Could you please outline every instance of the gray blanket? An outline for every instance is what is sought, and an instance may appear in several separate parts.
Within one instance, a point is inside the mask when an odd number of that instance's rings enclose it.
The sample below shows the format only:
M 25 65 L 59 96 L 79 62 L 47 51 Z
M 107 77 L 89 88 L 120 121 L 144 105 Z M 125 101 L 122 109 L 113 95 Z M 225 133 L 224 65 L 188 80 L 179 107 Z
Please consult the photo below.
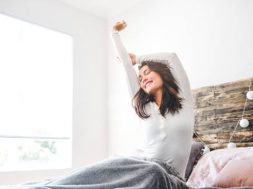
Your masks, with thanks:
M 161 161 L 153 159 L 143 159 L 131 157 L 117 157 L 102 161 L 92 165 L 86 166 L 82 168 L 60 177 L 49 180 L 27 185 L 23 185 L 4 187 L 0 187 L 1 188 L 8 189 L 12 188 L 13 189 L 117 189 L 124 189 L 122 188 L 131 189 L 188 189 L 183 179 L 182 179 L 174 168 Z

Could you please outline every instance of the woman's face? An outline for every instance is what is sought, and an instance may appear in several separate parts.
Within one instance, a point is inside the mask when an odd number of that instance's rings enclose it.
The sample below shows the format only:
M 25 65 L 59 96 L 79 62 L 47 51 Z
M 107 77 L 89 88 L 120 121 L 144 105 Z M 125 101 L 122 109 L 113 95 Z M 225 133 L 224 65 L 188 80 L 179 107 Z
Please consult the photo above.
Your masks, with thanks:
M 155 95 L 158 90 L 162 88 L 163 84 L 163 81 L 159 74 L 154 71 L 153 71 L 146 65 L 142 67 L 139 72 L 139 79 L 140 87 L 148 94 L 150 94 Z

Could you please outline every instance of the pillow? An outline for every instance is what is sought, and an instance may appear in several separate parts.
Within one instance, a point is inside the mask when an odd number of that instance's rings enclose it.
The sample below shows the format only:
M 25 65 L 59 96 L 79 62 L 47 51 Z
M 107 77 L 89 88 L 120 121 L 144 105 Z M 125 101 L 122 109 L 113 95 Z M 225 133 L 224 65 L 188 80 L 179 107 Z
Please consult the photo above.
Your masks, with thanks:
M 194 141 L 191 146 L 191 150 L 189 158 L 186 169 L 185 174 L 185 180 L 187 181 L 190 176 L 191 173 L 193 169 L 194 165 L 196 165 L 198 161 L 203 154 L 203 150 L 202 150 L 204 147 L 203 143 L 199 142 L 196 142 Z
M 239 160 L 233 160 L 229 161 L 219 173 L 214 181 L 213 186 L 218 187 L 226 188 L 229 187 L 250 186 L 253 186 L 253 174 L 252 176 L 253 170 L 253 160 L 251 159 L 244 159 Z

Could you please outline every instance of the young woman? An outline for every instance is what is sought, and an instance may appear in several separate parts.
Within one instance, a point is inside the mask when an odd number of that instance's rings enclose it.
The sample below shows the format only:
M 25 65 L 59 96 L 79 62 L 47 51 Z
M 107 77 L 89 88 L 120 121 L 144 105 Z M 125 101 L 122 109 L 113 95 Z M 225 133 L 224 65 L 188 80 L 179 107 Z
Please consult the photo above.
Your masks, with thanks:
M 181 63 L 175 53 L 161 53 L 146 55 L 139 57 L 133 54 L 128 54 L 120 38 L 119 32 L 126 28 L 126 23 L 124 22 L 117 22 L 113 27 L 112 38 L 119 57 L 125 69 L 128 81 L 130 92 L 133 99 L 133 103 L 136 113 L 140 117 L 142 126 L 143 126 L 145 138 L 145 144 L 141 156 L 153 159 L 158 159 L 175 168 L 183 179 L 190 152 L 193 133 L 194 119 L 192 95 L 189 81 Z M 138 76 L 133 67 L 136 63 L 140 66 Z
M 126 27 L 126 22 L 119 22 L 114 25 L 112 37 L 120 58 L 125 68 L 128 78 L 131 93 L 135 110 L 142 121 L 146 138 L 143 152 L 139 156 L 119 157 L 110 158 L 85 167 L 81 168 L 63 176 L 32 185 L 15 187 L 25 189 L 112 189 L 116 188 L 147 189 L 188 189 L 183 178 L 190 150 L 194 119 L 192 107 L 192 100 L 190 86 L 187 77 L 179 60 L 175 53 L 162 53 L 145 56 L 137 57 L 133 54 L 128 54 L 123 45 L 118 32 L 122 30 Z M 139 66 L 139 74 L 137 75 L 133 67 L 136 62 Z

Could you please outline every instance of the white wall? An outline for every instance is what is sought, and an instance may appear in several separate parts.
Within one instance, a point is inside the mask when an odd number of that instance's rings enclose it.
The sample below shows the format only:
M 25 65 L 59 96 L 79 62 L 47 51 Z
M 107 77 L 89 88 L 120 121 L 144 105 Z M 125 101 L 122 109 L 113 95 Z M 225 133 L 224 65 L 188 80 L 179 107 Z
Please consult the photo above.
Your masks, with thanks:
M 108 154 L 107 143 L 108 139 L 107 132 L 107 115 L 106 106 L 107 102 L 106 59 L 107 55 L 105 50 L 107 47 L 106 42 L 106 24 L 105 20 L 100 19 L 65 5 L 56 1 L 48 0 L 0 0 L 0 12 L 24 20 L 66 33 L 72 35 L 74 39 L 74 61 L 73 118 L 73 169 L 105 158 Z M 13 184 L 28 181 L 46 178 L 61 174 L 70 170 L 47 170 L 45 171 L 37 171 L 0 173 L 0 184 Z
M 121 34 L 123 40 L 128 51 L 143 54 L 163 51 L 176 52 L 181 60 L 189 77 L 192 88 L 196 88 L 245 78 L 253 76 L 253 55 L 252 51 L 253 47 L 253 0 L 247 0 L 157 0 L 148 0 L 138 4 L 127 11 L 113 18 L 108 23 L 107 28 L 109 32 L 112 26 L 116 21 L 124 19 L 129 26 Z M 131 108 L 125 79 L 122 65 L 116 63 L 114 50 L 110 50 L 108 59 L 109 87 L 108 93 L 109 101 L 109 154 L 122 153 L 127 153 L 134 149 L 140 134 L 135 130 L 139 124 L 134 112 Z M 108 49 L 112 49 L 111 41 Z

